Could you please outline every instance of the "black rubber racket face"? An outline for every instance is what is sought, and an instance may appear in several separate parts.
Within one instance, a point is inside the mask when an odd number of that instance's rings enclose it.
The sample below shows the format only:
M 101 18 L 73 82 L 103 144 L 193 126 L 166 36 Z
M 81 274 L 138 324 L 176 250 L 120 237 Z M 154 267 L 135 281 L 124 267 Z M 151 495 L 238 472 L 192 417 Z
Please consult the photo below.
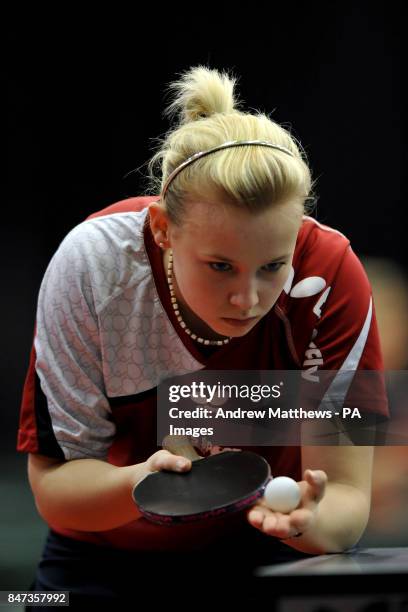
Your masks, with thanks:
M 180 473 L 165 471 L 151 473 L 133 488 L 133 498 L 143 516 L 156 523 L 163 524 L 184 523 L 218 516 L 243 509 L 255 503 L 258 498 L 262 496 L 266 485 L 270 478 L 270 467 L 266 460 L 258 454 L 246 451 L 227 451 L 193 462 L 190 472 Z

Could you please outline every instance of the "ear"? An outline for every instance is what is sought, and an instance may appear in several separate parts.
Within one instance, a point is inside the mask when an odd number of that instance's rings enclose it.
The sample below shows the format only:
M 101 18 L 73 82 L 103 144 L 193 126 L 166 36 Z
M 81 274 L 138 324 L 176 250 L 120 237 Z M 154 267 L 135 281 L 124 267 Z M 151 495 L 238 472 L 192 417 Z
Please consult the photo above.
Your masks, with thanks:
M 164 248 L 168 248 L 169 221 L 164 203 L 160 200 L 151 203 L 148 208 L 150 220 L 150 225 L 154 239 L 157 245 L 163 244 Z

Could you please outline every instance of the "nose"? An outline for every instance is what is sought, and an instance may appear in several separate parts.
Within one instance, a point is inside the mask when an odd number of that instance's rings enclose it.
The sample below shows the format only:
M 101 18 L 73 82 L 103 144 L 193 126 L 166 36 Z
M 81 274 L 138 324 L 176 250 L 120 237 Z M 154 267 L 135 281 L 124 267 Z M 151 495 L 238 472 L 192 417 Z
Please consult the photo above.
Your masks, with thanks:
M 238 307 L 240 310 L 244 311 L 247 316 L 251 316 L 250 311 L 259 303 L 259 299 L 257 287 L 257 283 L 254 281 L 250 281 L 244 286 L 240 286 L 239 290 L 233 291 L 230 295 L 230 303 L 234 306 Z

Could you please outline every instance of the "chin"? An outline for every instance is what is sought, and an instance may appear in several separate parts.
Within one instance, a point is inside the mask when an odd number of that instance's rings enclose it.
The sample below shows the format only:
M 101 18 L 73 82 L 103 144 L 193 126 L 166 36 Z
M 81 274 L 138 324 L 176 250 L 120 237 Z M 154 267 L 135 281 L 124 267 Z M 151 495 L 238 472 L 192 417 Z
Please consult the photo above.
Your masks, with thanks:
M 249 328 L 244 330 L 226 330 L 222 332 L 223 335 L 229 337 L 233 338 L 237 338 L 242 337 L 248 334 L 252 329 L 252 327 Z
M 255 325 L 257 321 L 253 323 L 241 328 L 237 327 L 233 327 L 227 324 L 220 326 L 215 327 L 211 328 L 217 333 L 224 336 L 231 337 L 241 337 L 246 335 L 252 330 Z

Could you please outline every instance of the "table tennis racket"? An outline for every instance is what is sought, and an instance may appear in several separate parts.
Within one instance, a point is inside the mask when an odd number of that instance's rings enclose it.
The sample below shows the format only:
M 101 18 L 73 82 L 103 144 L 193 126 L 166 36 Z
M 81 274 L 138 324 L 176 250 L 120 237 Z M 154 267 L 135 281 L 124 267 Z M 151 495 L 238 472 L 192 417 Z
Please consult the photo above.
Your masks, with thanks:
M 270 466 L 262 456 L 248 451 L 227 451 L 201 458 L 190 445 L 179 444 L 174 446 L 174 452 L 192 459 L 192 467 L 190 471 L 181 473 L 170 471 L 153 472 L 140 481 L 133 489 L 133 498 L 141 514 L 152 522 L 167 525 L 184 523 L 216 517 L 241 510 L 253 505 L 263 494 L 266 486 L 270 479 Z

